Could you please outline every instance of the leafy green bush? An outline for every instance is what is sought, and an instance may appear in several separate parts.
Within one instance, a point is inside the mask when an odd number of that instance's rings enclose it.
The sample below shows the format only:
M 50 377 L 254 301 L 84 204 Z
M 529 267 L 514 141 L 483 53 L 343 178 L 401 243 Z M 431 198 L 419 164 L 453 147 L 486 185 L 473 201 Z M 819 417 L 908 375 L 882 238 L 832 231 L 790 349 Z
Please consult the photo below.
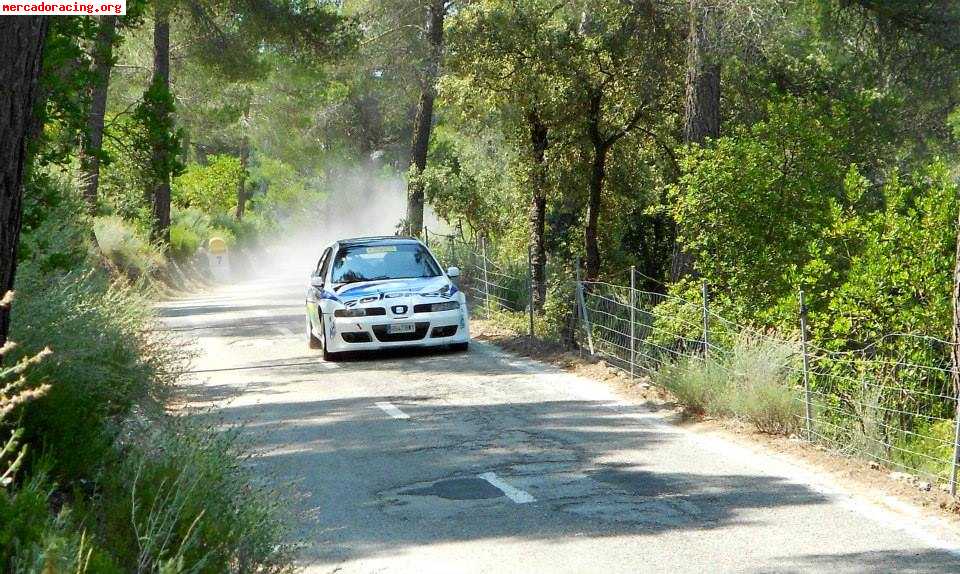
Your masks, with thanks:
M 126 415 L 135 404 L 145 405 L 161 400 L 172 384 L 185 359 L 182 350 L 168 338 L 148 329 L 152 315 L 149 302 L 130 287 L 110 282 L 103 274 L 90 272 L 54 277 L 40 273 L 31 265 L 24 265 L 18 277 L 19 299 L 13 311 L 12 338 L 21 343 L 23 353 L 36 353 L 49 343 L 55 354 L 29 372 L 31 380 L 47 382 L 51 385 L 50 392 L 24 409 L 23 425 L 26 439 L 53 456 L 55 478 L 66 481 L 90 476 L 106 455 L 112 438 L 115 421 Z
M 209 157 L 206 165 L 194 163 L 187 166 L 186 170 L 173 181 L 172 191 L 174 204 L 182 208 L 192 207 L 210 215 L 222 213 L 236 205 L 238 188 L 243 177 L 243 169 L 239 158 L 228 155 L 214 155 Z
M 211 225 L 215 228 L 223 230 L 228 230 L 235 239 L 236 244 L 242 246 L 248 246 L 253 244 L 257 239 L 261 231 L 260 227 L 256 218 L 248 217 L 242 220 L 237 220 L 233 215 L 227 214 L 219 214 L 211 217 Z
M 162 267 L 164 263 L 162 254 L 146 240 L 138 229 L 123 219 L 117 216 L 104 216 L 95 219 L 93 229 L 97 242 L 102 254 L 123 273 L 133 279 L 149 276 Z
M 30 262 L 44 272 L 66 271 L 88 263 L 92 249 L 89 230 L 89 220 L 85 215 L 86 207 L 79 193 L 61 177 L 33 173 L 25 184 L 25 188 L 19 261 Z
M 202 241 L 200 235 L 192 229 L 182 224 L 176 224 L 171 226 L 170 231 L 170 251 L 175 260 L 180 261 L 185 261 L 190 259 L 197 251 Z
M 98 534 L 119 562 L 130 570 L 162 571 L 170 567 L 179 572 L 217 573 L 222 572 L 254 572 L 277 573 L 290 571 L 294 547 L 286 543 L 290 530 L 282 500 L 276 491 L 257 484 L 255 473 L 244 462 L 249 457 L 235 430 L 225 433 L 178 418 L 167 418 L 156 425 L 130 424 L 123 434 L 125 440 L 120 443 L 124 456 L 118 467 L 103 477 L 93 510 L 103 517 Z

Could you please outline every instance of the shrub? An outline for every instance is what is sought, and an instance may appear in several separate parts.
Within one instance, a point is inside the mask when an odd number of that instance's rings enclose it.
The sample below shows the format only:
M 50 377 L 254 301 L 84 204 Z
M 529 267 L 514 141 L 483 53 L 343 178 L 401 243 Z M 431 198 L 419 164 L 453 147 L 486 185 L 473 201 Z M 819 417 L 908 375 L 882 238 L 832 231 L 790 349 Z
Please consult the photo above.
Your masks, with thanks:
M 49 343 L 55 354 L 27 374 L 30 380 L 50 383 L 50 390 L 46 395 L 27 406 L 22 416 L 25 438 L 48 452 L 54 460 L 56 478 L 67 481 L 88 476 L 106 455 L 111 439 L 114 422 L 127 415 L 135 404 L 155 404 L 161 400 L 177 375 L 185 359 L 180 348 L 162 334 L 148 331 L 151 314 L 150 303 L 130 287 L 110 282 L 103 274 L 75 272 L 59 278 L 40 273 L 31 265 L 24 265 L 17 278 L 21 296 L 13 310 L 12 337 L 22 343 L 21 353 L 34 354 Z
M 254 471 L 243 463 L 249 456 L 236 431 L 226 433 L 179 418 L 168 418 L 155 425 L 131 424 L 123 434 L 128 440 L 119 444 L 125 454 L 117 469 L 104 477 L 98 497 L 92 502 L 103 518 L 100 535 L 120 563 L 130 570 L 154 571 L 175 565 L 178 572 L 254 572 L 275 573 L 291 571 L 294 547 L 286 543 L 290 530 L 281 500 L 276 491 L 257 485 Z
M 41 270 L 50 273 L 69 270 L 87 264 L 93 249 L 89 229 L 89 218 L 85 216 L 86 207 L 78 192 L 60 178 L 47 175 L 32 173 L 25 187 L 19 262 L 29 261 Z
M 191 228 L 181 224 L 176 224 L 171 226 L 170 231 L 170 251 L 174 259 L 181 262 L 189 260 L 197 251 L 202 241 L 200 235 Z
M 679 402 L 698 413 L 717 415 L 727 414 L 718 411 L 724 403 L 722 399 L 727 389 L 728 383 L 728 374 L 716 363 L 704 363 L 700 358 L 688 357 L 677 363 L 664 365 L 658 372 L 656 378 L 657 382 L 672 392 Z
M 725 410 L 755 425 L 760 431 L 777 434 L 790 434 L 796 430 L 802 418 L 802 404 L 798 399 L 795 386 L 798 363 L 800 356 L 796 343 L 777 340 L 759 335 L 742 334 L 737 340 L 730 356 L 721 362 L 730 375 L 730 384 L 724 398 L 727 403 Z
M 163 256 L 158 250 L 150 244 L 134 226 L 117 216 L 106 216 L 95 219 L 93 228 L 96 239 L 102 254 L 118 269 L 132 279 L 147 277 L 163 266 Z
M 687 358 L 678 363 L 665 365 L 657 372 L 656 380 L 674 394 L 680 402 L 699 412 L 720 417 L 728 416 L 751 422 L 759 431 L 777 434 L 791 434 L 797 430 L 802 419 L 802 407 L 795 388 L 798 351 L 794 343 L 758 335 L 740 334 L 730 352 L 705 361 L 699 358 Z
M 233 215 L 227 214 L 218 214 L 211 217 L 211 225 L 216 228 L 229 230 L 230 234 L 236 239 L 237 244 L 242 245 L 250 245 L 256 241 L 260 231 L 256 219 L 252 217 L 248 217 L 242 220 L 237 220 Z
M 221 213 L 236 205 L 237 192 L 245 173 L 239 158 L 227 155 L 211 155 L 206 165 L 194 163 L 187 166 L 186 170 L 173 181 L 173 202 L 180 207 L 194 207 L 208 214 Z
M 19 573 L 62 572 L 101 574 L 118 574 L 122 572 L 108 554 L 94 543 L 87 534 L 75 525 L 69 510 L 62 510 L 58 515 L 52 515 L 50 509 L 50 497 L 54 490 L 45 473 L 38 472 L 16 489 L 7 491 L 0 489 L 0 516 L 5 517 L 0 523 L 0 563 L 6 566 L 5 572 Z

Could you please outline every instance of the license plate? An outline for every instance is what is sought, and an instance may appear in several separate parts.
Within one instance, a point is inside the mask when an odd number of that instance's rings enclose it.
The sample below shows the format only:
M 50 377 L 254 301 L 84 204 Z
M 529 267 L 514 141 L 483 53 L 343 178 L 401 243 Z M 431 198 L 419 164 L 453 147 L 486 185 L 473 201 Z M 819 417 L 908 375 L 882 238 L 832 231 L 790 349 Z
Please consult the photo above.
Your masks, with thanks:
M 387 333 L 392 334 L 412 333 L 415 332 L 415 324 L 411 323 L 400 323 L 398 324 L 391 324 L 387 326 Z

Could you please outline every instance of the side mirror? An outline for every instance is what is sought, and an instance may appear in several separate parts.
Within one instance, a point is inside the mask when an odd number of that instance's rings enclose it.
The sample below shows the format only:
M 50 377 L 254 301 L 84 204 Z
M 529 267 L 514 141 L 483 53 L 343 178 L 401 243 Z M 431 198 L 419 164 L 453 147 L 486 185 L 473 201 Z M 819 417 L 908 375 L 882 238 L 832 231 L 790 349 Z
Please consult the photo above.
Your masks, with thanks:
M 452 279 L 452 278 L 456 278 L 460 276 L 460 269 L 457 267 L 453 266 L 448 268 L 447 273 L 448 277 Z
M 324 282 L 322 277 L 318 276 L 312 276 L 310 280 L 310 285 L 315 288 L 320 289 L 324 288 Z

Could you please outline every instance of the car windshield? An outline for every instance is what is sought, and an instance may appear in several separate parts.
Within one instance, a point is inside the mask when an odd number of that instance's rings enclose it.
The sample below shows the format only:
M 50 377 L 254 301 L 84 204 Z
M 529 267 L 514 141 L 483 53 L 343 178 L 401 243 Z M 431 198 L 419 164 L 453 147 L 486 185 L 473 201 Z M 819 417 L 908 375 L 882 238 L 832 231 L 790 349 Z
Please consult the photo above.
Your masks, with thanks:
M 349 246 L 338 251 L 332 270 L 332 282 L 336 284 L 408 278 L 436 277 L 441 275 L 440 270 L 432 256 L 421 245 L 410 243 L 405 244 L 366 246 Z

